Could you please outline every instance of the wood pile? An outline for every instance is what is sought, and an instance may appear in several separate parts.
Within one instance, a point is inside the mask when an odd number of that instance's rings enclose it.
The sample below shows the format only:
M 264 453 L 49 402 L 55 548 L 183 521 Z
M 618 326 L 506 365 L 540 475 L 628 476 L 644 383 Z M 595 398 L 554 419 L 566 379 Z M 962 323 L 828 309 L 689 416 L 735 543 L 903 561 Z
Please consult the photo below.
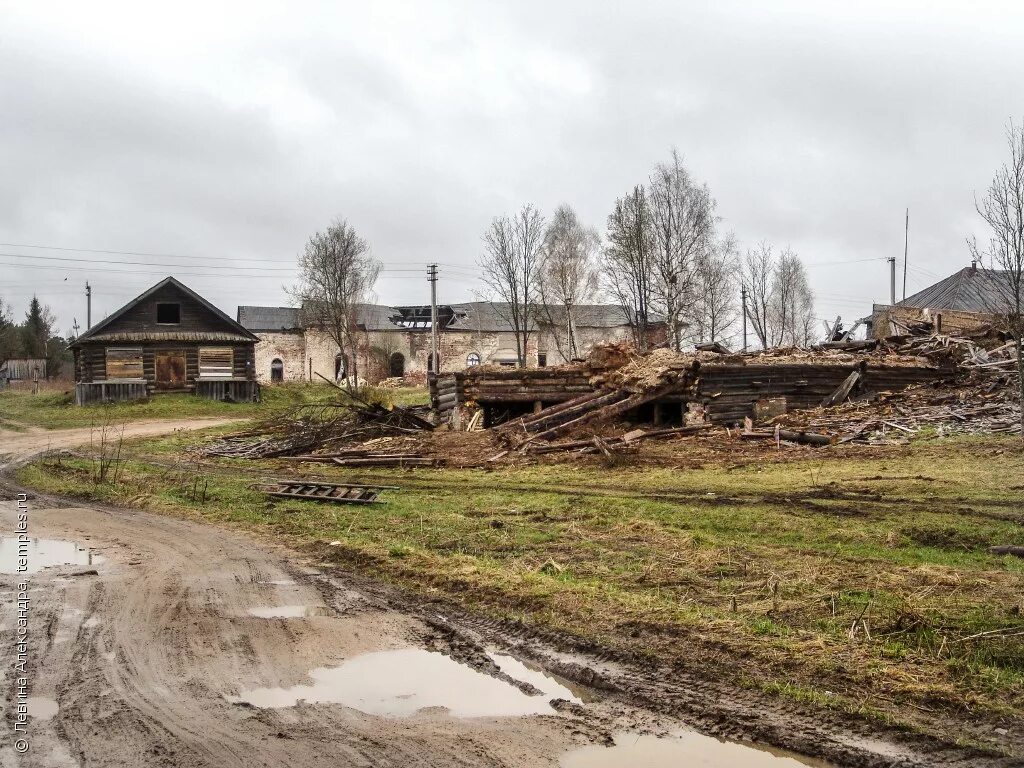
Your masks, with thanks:
M 890 444 L 906 443 L 914 435 L 933 434 L 938 437 L 957 434 L 1003 434 L 1019 432 L 1021 412 L 1018 396 L 1019 377 L 1014 343 L 999 343 L 991 338 L 997 345 L 987 349 L 978 338 L 969 338 L 934 335 L 899 340 L 899 349 L 910 349 L 931 359 L 943 358 L 956 362 L 958 376 L 936 385 L 916 385 L 897 392 L 883 392 L 875 398 L 857 399 L 835 408 L 817 409 L 780 416 L 773 422 L 833 434 L 841 443 Z
M 250 430 L 230 435 L 204 448 L 201 453 L 207 456 L 254 459 L 307 455 L 331 446 L 350 444 L 384 436 L 412 434 L 432 430 L 434 425 L 425 419 L 426 410 L 399 406 L 389 409 L 381 405 L 354 398 L 348 403 L 319 404 L 314 406 L 303 406 L 280 416 L 264 420 Z

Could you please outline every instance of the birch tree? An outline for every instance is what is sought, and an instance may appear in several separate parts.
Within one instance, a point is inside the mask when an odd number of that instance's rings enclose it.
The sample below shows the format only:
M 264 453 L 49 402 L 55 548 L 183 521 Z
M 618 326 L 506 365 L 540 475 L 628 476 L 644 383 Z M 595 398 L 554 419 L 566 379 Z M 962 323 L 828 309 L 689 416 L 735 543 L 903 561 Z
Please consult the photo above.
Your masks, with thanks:
M 654 253 L 653 218 L 646 191 L 642 185 L 637 185 L 632 192 L 617 200 L 607 223 L 607 243 L 602 256 L 602 271 L 607 291 L 622 308 L 628 319 L 636 348 L 646 352 L 649 346 L 652 305 L 654 301 Z
M 983 197 L 976 201 L 976 209 L 990 230 L 987 244 L 979 246 L 975 238 L 968 242 L 976 259 L 989 263 L 995 271 L 990 276 L 998 303 L 993 312 L 1015 343 L 1018 373 L 1018 395 L 1021 406 L 1020 435 L 1024 438 L 1024 340 L 1024 125 L 1015 125 L 1012 120 L 1005 131 L 1010 159 L 997 171 Z
M 802 259 L 788 247 L 776 257 L 770 244 L 762 242 L 756 248 L 748 250 L 742 266 L 742 278 L 748 293 L 747 313 L 756 336 L 764 349 L 782 345 L 807 346 L 814 340 L 814 298 Z
M 561 205 L 556 210 L 546 231 L 538 274 L 539 320 L 550 328 L 558 352 L 563 360 L 571 360 L 581 356 L 576 336 L 575 314 L 578 307 L 594 300 L 598 292 L 598 272 L 596 259 L 600 244 L 600 237 L 596 230 L 582 225 L 573 209 L 567 205 Z
M 300 316 L 304 327 L 314 327 L 325 331 L 350 361 L 350 386 L 358 386 L 358 307 L 367 301 L 380 272 L 381 264 L 370 256 L 368 243 L 343 219 L 336 219 L 326 230 L 312 234 L 298 258 L 300 283 L 291 293 L 300 305 Z
M 730 342 L 733 330 L 739 318 L 737 307 L 737 296 L 740 290 L 737 275 L 739 267 L 735 237 L 730 233 L 715 242 L 712 247 L 703 249 L 696 259 L 694 267 L 694 289 L 689 317 L 693 331 L 692 336 L 697 343 Z
M 494 296 L 504 305 L 499 309 L 513 329 L 516 343 L 518 365 L 524 368 L 527 362 L 527 344 L 536 322 L 537 287 L 545 229 L 545 219 L 532 205 L 526 204 L 512 217 L 495 217 L 483 235 L 484 253 L 479 263 L 482 273 L 482 279 Z
M 650 179 L 648 195 L 652 226 L 654 279 L 653 284 L 655 298 L 668 326 L 669 347 L 677 352 L 682 350 L 687 305 L 693 302 L 696 265 L 698 258 L 708 255 L 713 245 L 715 222 L 714 212 L 715 204 L 706 185 L 698 185 L 684 166 L 677 150 L 672 149 L 670 161 L 656 165 Z

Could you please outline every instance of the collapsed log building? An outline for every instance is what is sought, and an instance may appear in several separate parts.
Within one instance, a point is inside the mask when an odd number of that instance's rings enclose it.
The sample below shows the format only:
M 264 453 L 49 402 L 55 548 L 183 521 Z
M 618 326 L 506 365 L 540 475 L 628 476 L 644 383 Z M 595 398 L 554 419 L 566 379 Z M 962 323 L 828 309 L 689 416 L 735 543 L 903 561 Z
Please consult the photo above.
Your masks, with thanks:
M 546 369 L 507 369 L 485 366 L 430 378 L 431 403 L 438 419 L 460 429 L 478 409 L 482 414 L 482 425 L 489 428 L 518 418 L 517 424 L 543 426 L 544 437 L 552 437 L 597 418 L 621 417 L 657 425 L 742 424 L 748 419 L 759 423 L 792 410 L 812 408 L 832 400 L 838 403 L 848 397 L 895 390 L 952 376 L 955 368 L 950 360 L 877 353 L 856 354 L 836 351 L 802 352 L 793 351 L 743 355 L 702 352 L 684 356 L 660 349 L 650 355 L 628 359 L 598 359 Z

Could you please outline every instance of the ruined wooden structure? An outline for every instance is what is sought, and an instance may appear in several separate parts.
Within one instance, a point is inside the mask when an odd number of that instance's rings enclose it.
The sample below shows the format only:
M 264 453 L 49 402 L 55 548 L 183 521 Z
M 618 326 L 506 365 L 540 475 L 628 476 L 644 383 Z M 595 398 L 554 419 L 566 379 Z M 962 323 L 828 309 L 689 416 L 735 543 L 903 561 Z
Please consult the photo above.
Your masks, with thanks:
M 514 419 L 531 427 L 527 432 L 555 430 L 548 437 L 566 433 L 599 413 L 602 420 L 619 417 L 658 425 L 743 424 L 747 418 L 756 423 L 787 412 L 877 392 L 901 389 L 914 384 L 937 381 L 952 374 L 951 367 L 921 358 L 861 354 L 819 353 L 740 355 L 716 354 L 672 355 L 663 349 L 648 358 L 640 358 L 620 369 L 595 368 L 585 363 L 546 369 L 506 369 L 483 367 L 431 378 L 431 403 L 439 420 L 460 428 L 470 410 L 482 409 L 484 426 L 492 427 Z
M 173 392 L 186 393 L 217 400 L 254 401 L 260 396 L 254 368 L 254 345 L 259 339 L 205 299 L 174 278 L 169 276 L 78 337 L 70 346 L 75 358 L 76 403 L 80 405 L 115 400 L 126 400 Z

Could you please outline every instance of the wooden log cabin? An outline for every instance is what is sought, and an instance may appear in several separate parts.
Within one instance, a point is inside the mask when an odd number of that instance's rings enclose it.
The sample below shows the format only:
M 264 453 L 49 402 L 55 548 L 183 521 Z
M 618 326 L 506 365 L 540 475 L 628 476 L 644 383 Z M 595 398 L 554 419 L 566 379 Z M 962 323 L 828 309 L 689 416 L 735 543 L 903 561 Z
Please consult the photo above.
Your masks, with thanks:
M 80 405 L 104 401 L 138 399 L 166 393 L 189 393 L 215 400 L 254 401 L 260 396 L 254 368 L 254 348 L 258 338 L 208 301 L 173 277 L 167 277 L 77 338 L 70 346 L 74 354 L 76 383 L 76 403 Z

